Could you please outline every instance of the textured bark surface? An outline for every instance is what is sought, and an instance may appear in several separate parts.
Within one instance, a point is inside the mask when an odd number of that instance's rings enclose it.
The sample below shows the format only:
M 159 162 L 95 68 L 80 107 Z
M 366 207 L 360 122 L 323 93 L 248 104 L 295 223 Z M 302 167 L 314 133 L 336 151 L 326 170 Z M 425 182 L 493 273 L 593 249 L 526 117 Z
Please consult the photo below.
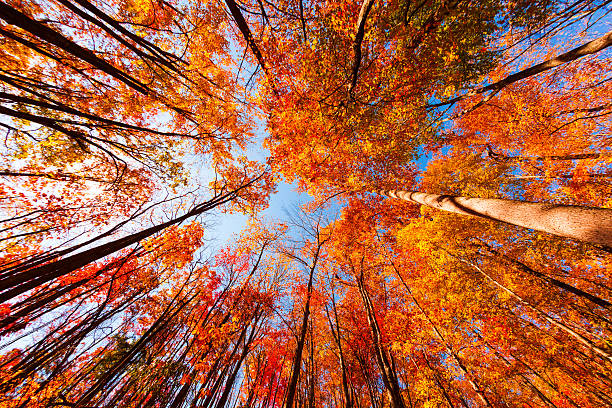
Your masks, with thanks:
M 433 194 L 411 191 L 381 190 L 378 193 L 392 198 L 396 198 L 454 213 L 473 216 L 500 221 L 510 224 L 596 244 L 612 247 L 612 209 L 542 203 L 538 203 L 501 199 L 475 198 L 457 196 Z

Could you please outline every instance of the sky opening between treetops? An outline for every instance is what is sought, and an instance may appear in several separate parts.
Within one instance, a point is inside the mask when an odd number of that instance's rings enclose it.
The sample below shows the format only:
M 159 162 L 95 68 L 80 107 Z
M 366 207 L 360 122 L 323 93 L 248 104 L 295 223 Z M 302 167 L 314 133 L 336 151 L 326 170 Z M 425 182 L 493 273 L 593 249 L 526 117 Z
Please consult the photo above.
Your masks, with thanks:
M 0 273 L 0 407 L 334 408 L 501 407 L 597 408 L 612 406 L 612 150 L 611 4 L 602 0 L 362 0 L 0 0 Z

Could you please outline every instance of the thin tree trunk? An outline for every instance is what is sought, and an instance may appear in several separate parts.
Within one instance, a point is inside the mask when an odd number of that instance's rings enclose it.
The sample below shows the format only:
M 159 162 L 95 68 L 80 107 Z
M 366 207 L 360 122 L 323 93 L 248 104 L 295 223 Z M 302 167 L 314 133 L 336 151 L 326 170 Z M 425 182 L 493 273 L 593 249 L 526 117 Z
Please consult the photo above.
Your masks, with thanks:
M 110 75 L 134 89 L 146 95 L 148 92 L 148 87 L 143 83 L 115 67 L 105 60 L 97 56 L 90 50 L 82 47 L 51 28 L 33 19 L 4 3 L 0 1 L 0 17 L 8 23 L 20 28 L 36 36 L 42 40 L 59 48 L 74 56 L 87 62 L 96 68 Z
M 597 296 L 593 295 L 571 285 L 548 276 L 543 273 L 538 271 L 523 263 L 523 262 L 501 253 L 487 244 L 483 243 L 482 245 L 492 254 L 500 259 L 509 263 L 518 269 L 530 275 L 540 279 L 548 284 L 564 291 L 568 292 L 585 299 L 593 303 L 606 308 L 610 308 L 612 306 L 610 302 Z
M 58 0 L 60 3 L 85 20 L 99 27 L 127 48 L 130 49 L 144 60 L 148 60 L 156 64 L 165 66 L 180 75 L 178 68 L 174 64 L 179 60 L 184 63 L 186 62 L 179 57 L 164 51 L 147 40 L 128 31 L 111 17 L 107 15 L 87 1 L 81 0 L 74 1 L 88 11 L 95 15 L 95 17 L 89 14 L 73 4 L 68 0 Z M 136 46 L 136 45 L 143 47 L 146 52 Z M 123 38 L 120 34 L 124 35 L 130 39 Z
M 558 329 L 559 329 L 575 339 L 581 344 L 594 353 L 612 363 L 612 355 L 607 351 L 599 347 L 592 341 L 583 336 L 565 324 L 550 316 L 547 313 L 532 305 L 516 293 L 499 282 L 483 270 L 477 265 L 469 261 L 459 257 L 457 257 L 449 253 L 453 257 L 463 263 L 467 264 L 482 275 L 493 284 L 507 293 L 528 309 L 534 312 L 541 317 L 547 322 Z
M 463 95 L 454 98 L 445 102 L 429 105 L 429 109 L 454 104 L 468 97 L 484 93 L 490 91 L 495 91 L 482 101 L 485 102 L 502 89 L 508 85 L 521 80 L 548 70 L 591 54 L 596 53 L 612 45 L 612 31 L 596 39 L 546 61 L 533 66 L 510 75 L 499 81 L 471 91 Z M 481 101 L 477 106 L 482 105 Z M 470 109 L 472 111 L 475 107 Z
M 545 161 L 569 161 L 591 159 L 596 159 L 609 156 L 609 153 L 602 153 L 598 152 L 573 154 L 527 157 L 521 156 L 507 156 L 501 153 L 495 152 L 489 144 L 487 144 L 487 156 L 496 161 L 503 162 L 527 162 L 536 161 L 540 162 Z
M 258 332 L 258 327 L 260 316 L 258 311 L 254 314 L 251 332 L 248 338 L 242 346 L 242 350 L 238 360 L 235 364 L 232 372 L 226 382 L 224 391 L 220 398 L 217 402 L 215 406 L 219 408 L 224 408 L 229 399 L 241 366 L 250 350 L 249 348 Z M 237 346 L 241 343 L 246 336 L 248 330 L 248 326 L 244 328 L 237 342 Z
M 183 215 L 164 223 L 149 228 L 139 232 L 61 259 L 52 261 L 41 265 L 36 258 L 31 262 L 27 261 L 3 270 L 11 274 L 0 282 L 0 302 L 6 301 L 36 287 L 80 268 L 88 264 L 134 244 L 155 234 L 170 226 L 175 225 L 190 218 L 201 214 L 211 209 L 228 202 L 237 197 L 240 190 L 253 183 L 257 179 L 253 179 L 238 189 L 225 194 L 219 195 L 208 201 L 195 206 L 192 210 Z
M 559 408 L 554 403 L 554 402 L 550 400 L 542 390 L 541 391 L 528 376 L 520 371 L 518 375 L 522 378 L 524 384 L 525 384 L 536 393 L 541 400 L 548 406 L 552 408 Z M 484 339 L 478 332 L 474 332 L 480 340 L 483 341 L 487 348 L 494 351 L 509 367 L 513 367 L 512 362 L 491 344 Z
M 348 378 L 346 365 L 345 363 L 340 334 L 340 326 L 339 319 L 333 293 L 333 285 L 332 287 L 332 294 L 331 298 L 335 321 L 335 326 L 332 322 L 330 316 L 329 311 L 326 306 L 326 312 L 330 328 L 332 332 L 332 336 L 338 349 L 339 355 L 339 362 L 342 373 L 342 386 L 345 403 L 344 408 L 353 408 L 353 399 L 348 384 Z
M 97 123 L 91 123 L 62 120 L 65 122 L 88 127 L 115 128 L 126 129 L 151 133 L 164 136 L 186 136 L 179 133 L 173 132 L 166 132 L 109 119 L 73 108 L 61 102 L 50 98 L 46 96 L 47 101 L 34 99 L 29 97 L 13 94 L 6 92 L 0 92 L 0 98 L 17 104 L 21 103 L 70 114 L 86 119 L 92 120 Z
M 596 244 L 612 247 L 612 209 L 593 207 L 529 202 L 505 199 L 479 198 L 433 194 L 414 191 L 379 190 L 378 193 L 387 197 L 396 198 L 450 212 L 504 222 L 509 224 Z
M 454 408 L 454 405 L 450 396 L 448 392 L 442 383 L 436 370 L 432 366 L 427 358 L 425 351 L 422 352 L 424 360 L 426 364 L 430 370 L 438 387 L 441 391 L 445 399 L 451 408 Z
M 278 93 L 274 85 L 274 77 L 270 72 L 261 51 L 257 45 L 250 29 L 236 2 L 233 0 L 224 0 L 229 9 L 232 16 L 244 38 L 248 46 L 259 64 L 262 68 L 266 76 L 271 83 L 271 87 L 275 94 Z
M 320 243 L 314 256 L 313 263 L 310 269 L 309 279 L 307 287 L 307 296 L 299 335 L 296 347 L 296 350 L 292 365 L 292 371 L 290 380 L 287 387 L 287 393 L 285 401 L 285 408 L 292 408 L 294 403 L 301 367 L 302 355 L 307 333 L 309 317 L 310 317 L 310 305 L 313 283 L 314 273 L 317 264 L 319 252 L 321 248 L 321 244 Z
M 179 292 L 172 300 L 159 317 L 137 341 L 132 346 L 128 352 L 109 370 L 83 393 L 76 402 L 76 406 L 80 407 L 89 406 L 90 401 L 95 403 L 98 392 L 104 389 L 112 379 L 124 370 L 136 357 L 140 353 L 144 350 L 154 337 L 172 322 L 175 317 L 197 296 L 198 292 L 191 296 L 187 295 L 182 300 L 178 300 Z M 176 300 L 178 304 L 175 307 L 174 303 Z
M 390 399 L 392 408 L 405 408 L 405 404 L 402 396 L 401 391 L 396 374 L 391 365 L 390 357 L 384 349 L 384 347 L 381 343 L 381 335 L 379 326 L 375 314 L 371 300 L 366 290 L 363 280 L 363 270 L 360 276 L 356 277 L 358 288 L 360 293 L 366 310 L 366 314 L 372 336 L 374 348 L 376 353 L 377 362 L 381 371 L 383 382 Z
M 426 319 L 430 325 L 432 330 L 441 341 L 447 351 L 453 358 L 459 367 L 462 374 L 472 387 L 474 391 L 485 406 L 490 407 L 492 406 L 490 402 L 487 398 L 484 392 L 474 377 L 470 373 L 460 357 L 455 351 L 451 344 L 448 343 L 429 316 L 417 301 L 410 288 L 394 264 L 392 263 L 393 268 L 405 288 L 413 301 L 415 305 Z

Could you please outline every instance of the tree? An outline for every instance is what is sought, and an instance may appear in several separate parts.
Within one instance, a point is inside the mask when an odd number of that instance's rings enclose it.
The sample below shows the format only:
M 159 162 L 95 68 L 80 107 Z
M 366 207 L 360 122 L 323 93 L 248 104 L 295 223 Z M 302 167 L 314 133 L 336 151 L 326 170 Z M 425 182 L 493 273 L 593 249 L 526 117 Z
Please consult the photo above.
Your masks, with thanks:
M 488 198 L 476 198 L 462 197 L 407 191 L 388 191 L 380 190 L 380 194 L 460 214 L 481 217 L 576 239 L 608 247 L 612 247 L 612 210 L 604 208 L 595 208 L 526 202 Z
M 335 1 L 174 1 L 27 0 L 0 3 L 0 125 L 4 130 L 0 178 L 0 405 L 8 407 L 289 408 L 562 407 L 611 407 L 612 335 L 610 132 L 609 32 L 606 1 Z M 289 223 L 266 221 L 264 209 L 278 182 L 294 183 L 312 198 Z M 249 217 L 245 227 L 227 243 L 218 243 L 205 217 L 236 212 Z

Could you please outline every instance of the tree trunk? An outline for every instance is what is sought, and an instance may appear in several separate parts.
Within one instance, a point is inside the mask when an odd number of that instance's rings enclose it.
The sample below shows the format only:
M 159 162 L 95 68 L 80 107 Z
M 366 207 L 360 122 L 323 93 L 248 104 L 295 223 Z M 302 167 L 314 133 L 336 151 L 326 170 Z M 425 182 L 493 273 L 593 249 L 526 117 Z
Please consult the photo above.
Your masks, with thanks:
M 540 279 L 549 285 L 573 294 L 589 301 L 601 307 L 610 308 L 612 304 L 608 301 L 597 296 L 593 295 L 571 285 L 548 276 L 543 273 L 532 268 L 521 261 L 513 258 L 498 251 L 492 247 L 484 243 L 483 242 L 483 247 L 493 255 L 499 258 L 502 262 L 505 261 L 521 271 L 535 277 Z
M 469 261 L 446 252 L 459 261 L 468 265 L 485 277 L 488 280 L 496 286 L 507 293 L 528 309 L 534 312 L 547 322 L 561 331 L 572 337 L 595 354 L 612 363 L 612 354 L 593 343 L 594 342 L 580 334 L 567 325 L 552 317 L 547 313 L 532 305 L 516 293 L 499 282 L 483 270 L 477 265 Z
M 224 408 L 230 397 L 231 393 L 234 389 L 234 385 L 238 376 L 239 371 L 246 357 L 250 350 L 250 348 L 259 330 L 258 326 L 261 315 L 257 311 L 253 317 L 251 333 L 242 346 L 242 350 L 239 359 L 235 364 L 232 372 L 226 381 L 225 388 L 222 395 L 215 405 L 217 408 Z M 236 344 L 237 348 L 246 336 L 249 327 L 245 327 Z
M 331 332 L 332 332 L 332 337 L 338 349 L 339 363 L 342 374 L 342 388 L 344 399 L 344 408 L 353 408 L 353 398 L 348 383 L 347 369 L 341 342 L 339 318 L 337 312 L 336 304 L 333 297 L 333 285 L 332 287 L 332 293 L 331 300 L 333 308 L 335 320 L 335 325 L 332 321 L 330 317 L 329 311 L 326 306 L 326 312 Z
M 522 382 L 526 385 L 549 407 L 554 408 L 558 408 L 551 399 L 547 397 L 545 393 L 539 389 L 537 385 L 525 374 L 519 371 L 518 375 L 522 380 Z M 507 366 L 512 367 L 513 363 L 505 356 L 491 344 L 484 339 L 476 330 L 475 333 L 479 339 L 481 341 L 485 344 L 487 348 L 494 351 L 504 362 Z
M 374 0 L 364 0 L 362 3 L 357 22 L 357 28 L 353 45 L 353 49 L 354 57 L 350 85 L 348 91 L 351 95 L 357 83 L 359 69 L 361 64 L 362 54 L 361 47 L 365 32 L 366 21 L 369 13 L 374 3 Z
M 229 9 L 232 16 L 244 38 L 248 46 L 270 82 L 272 90 L 276 94 L 277 92 L 274 83 L 274 75 L 270 74 L 269 68 L 260 50 L 255 41 L 251 31 L 237 3 L 233 0 L 224 0 Z
M 290 381 L 287 387 L 287 394 L 285 402 L 285 408 L 292 408 L 294 403 L 301 366 L 302 355 L 306 338 L 310 313 L 310 305 L 313 283 L 314 273 L 317 264 L 319 252 L 321 248 L 321 245 L 319 245 L 315 254 L 312 265 L 310 268 L 309 279 L 307 287 L 307 295 L 299 336 L 296 347 L 296 351 L 292 365 L 292 372 Z
M 57 260 L 43 259 L 50 262 L 45 264 L 36 259 L 25 261 L 17 265 L 1 270 L 2 274 L 7 271 L 6 278 L 0 280 L 0 303 L 11 299 L 47 282 L 69 273 L 102 258 L 139 242 L 169 227 L 180 223 L 230 201 L 238 197 L 239 191 L 253 183 L 258 177 L 235 190 L 215 197 L 208 201 L 197 205 L 187 213 L 164 223 L 148 228 L 144 230 L 86 250 L 82 252 Z
M 376 359 L 380 369 L 384 385 L 390 400 L 390 404 L 392 408 L 405 408 L 405 404 L 401 392 L 397 376 L 392 366 L 391 357 L 386 351 L 381 343 L 381 335 L 380 328 L 377 322 L 372 302 L 363 283 L 363 271 L 360 276 L 356 278 L 358 288 L 361 295 L 366 312 L 367 319 L 369 324 L 376 356 Z
M 570 161 L 590 159 L 596 159 L 609 156 L 609 153 L 602 153 L 598 152 L 573 154 L 527 157 L 523 156 L 507 156 L 501 153 L 495 152 L 489 144 L 487 144 L 487 156 L 496 161 L 501 162 L 530 162 L 534 161 L 538 162 L 551 161 Z
M 480 198 L 433 194 L 412 191 L 380 190 L 379 194 L 389 197 L 402 199 L 407 201 L 454 213 L 473 216 L 499 221 L 518 226 L 591 243 L 612 247 L 612 209 L 592 207 L 530 202 L 504 199 Z
M 107 61 L 97 56 L 90 50 L 82 47 L 48 26 L 32 19 L 19 11 L 4 3 L 0 2 L 0 15 L 6 22 L 34 35 L 42 40 L 59 48 L 72 55 L 89 63 L 94 67 L 110 75 L 141 93 L 147 95 L 149 90 L 147 86 L 127 73 L 118 69 Z
M 464 378 L 470 385 L 484 406 L 491 407 L 492 406 L 485 393 L 474 377 L 470 373 L 464 363 L 450 343 L 448 343 L 432 320 L 431 320 L 429 316 L 421 306 L 413 294 L 412 291 L 394 264 L 392 263 L 393 268 L 415 305 L 428 322 L 432 330 L 441 341 L 449 355 L 451 356 L 459 368 Z
M 455 406 L 452 401 L 451 397 L 439 378 L 439 375 L 434 367 L 430 363 L 424 350 L 422 353 L 425 362 L 430 371 L 431 371 L 436 384 L 442 393 L 446 401 L 451 408 Z
M 583 57 L 592 54 L 596 53 L 612 45 L 612 32 L 609 32 L 596 39 L 546 61 L 510 75 L 499 81 L 477 89 L 468 92 L 464 94 L 444 102 L 428 105 L 429 109 L 454 104 L 468 97 L 490 91 L 494 91 L 483 101 L 485 102 L 502 89 L 508 85 L 521 80 Z M 478 106 L 483 103 L 479 103 Z

